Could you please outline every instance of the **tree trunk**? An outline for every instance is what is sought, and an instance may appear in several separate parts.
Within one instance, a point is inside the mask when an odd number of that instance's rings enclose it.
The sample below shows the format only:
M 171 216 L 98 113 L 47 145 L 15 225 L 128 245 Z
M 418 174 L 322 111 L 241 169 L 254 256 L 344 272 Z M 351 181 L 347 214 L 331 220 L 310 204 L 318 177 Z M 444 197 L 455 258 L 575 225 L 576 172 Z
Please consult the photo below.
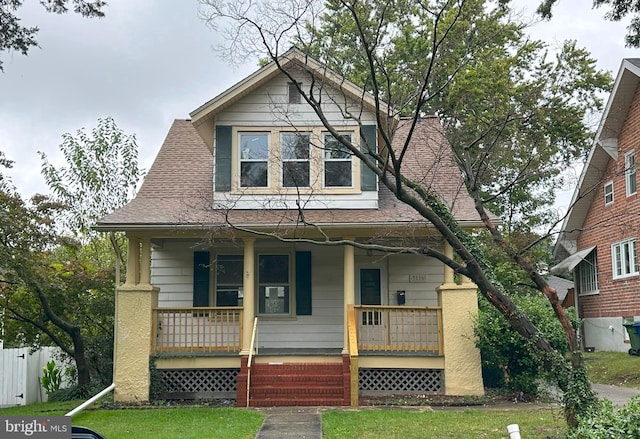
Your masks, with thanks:
M 89 385 L 91 381 L 90 371 L 86 359 L 84 345 L 84 341 L 79 328 L 75 326 L 69 334 L 72 339 L 74 347 L 73 357 L 76 364 L 78 384 L 81 387 Z

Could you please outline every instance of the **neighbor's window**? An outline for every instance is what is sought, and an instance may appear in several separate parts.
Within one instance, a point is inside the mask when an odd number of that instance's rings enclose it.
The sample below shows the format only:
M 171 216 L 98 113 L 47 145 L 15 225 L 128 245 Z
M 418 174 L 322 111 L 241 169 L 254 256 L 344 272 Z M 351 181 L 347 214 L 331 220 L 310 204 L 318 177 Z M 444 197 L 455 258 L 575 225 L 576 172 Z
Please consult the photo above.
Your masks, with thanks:
M 635 151 L 632 151 L 625 154 L 625 165 L 626 195 L 629 196 L 636 193 L 636 174 L 635 155 Z
M 290 290 L 290 258 L 288 254 L 264 254 L 258 256 L 258 313 L 264 315 L 276 315 L 289 314 Z
M 239 140 L 240 168 L 240 187 L 268 187 L 268 173 L 269 133 L 239 133 Z
M 281 133 L 282 174 L 282 181 L 283 187 L 310 187 L 310 137 L 309 133 Z
M 577 269 L 578 289 L 579 295 L 598 293 L 597 258 L 595 249 L 594 250 L 582 261 L 578 265 Z
M 324 134 L 324 187 L 352 187 L 352 154 L 340 141 L 330 134 Z M 341 136 L 351 143 L 352 139 L 351 133 L 340 133 Z
M 614 191 L 613 182 L 606 182 L 604 186 L 604 195 L 605 205 L 613 204 L 614 200 Z
M 613 277 L 614 278 L 620 278 L 638 274 L 638 267 L 636 247 L 636 239 L 629 239 L 612 244 Z
M 218 255 L 216 259 L 216 306 L 242 306 L 243 296 L 243 255 Z

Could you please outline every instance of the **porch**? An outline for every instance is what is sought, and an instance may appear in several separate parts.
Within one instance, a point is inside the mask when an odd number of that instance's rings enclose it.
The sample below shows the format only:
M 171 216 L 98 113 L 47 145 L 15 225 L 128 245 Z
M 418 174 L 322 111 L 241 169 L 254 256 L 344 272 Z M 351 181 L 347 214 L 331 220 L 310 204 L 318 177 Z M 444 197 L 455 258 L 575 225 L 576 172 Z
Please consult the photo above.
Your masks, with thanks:
M 274 389 L 288 394 L 288 404 L 292 404 L 291 396 L 302 389 L 306 399 L 297 396 L 293 404 L 324 404 L 358 405 L 358 395 L 368 391 L 396 391 L 432 392 L 456 395 L 482 394 L 483 390 L 478 352 L 473 344 L 471 320 L 477 312 L 476 286 L 462 278 L 456 284 L 452 271 L 445 267 L 438 283 L 431 281 L 434 306 L 415 304 L 423 300 L 425 283 L 410 283 L 417 266 L 408 264 L 408 259 L 388 259 L 376 286 L 382 285 L 386 295 L 382 305 L 368 305 L 357 302 L 358 273 L 373 271 L 368 254 L 356 255 L 353 247 L 313 250 L 314 278 L 313 314 L 275 317 L 260 315 L 257 300 L 259 296 L 255 256 L 261 253 L 254 247 L 255 239 L 244 238 L 243 300 L 241 306 L 170 306 L 166 296 L 159 304 L 158 295 L 172 287 L 168 284 L 151 283 L 151 239 L 130 237 L 127 282 L 118 289 L 115 376 L 117 401 L 148 400 L 153 379 L 161 378 L 176 397 L 233 397 L 239 405 L 275 404 Z M 408 290 L 408 304 L 389 305 L 392 290 L 404 289 L 405 285 L 415 290 Z M 340 276 L 335 276 L 336 262 L 341 271 Z M 335 258 L 337 251 L 342 254 L 341 262 Z M 407 383 L 414 383 L 416 388 L 406 388 Z M 290 388 L 293 382 L 299 389 Z

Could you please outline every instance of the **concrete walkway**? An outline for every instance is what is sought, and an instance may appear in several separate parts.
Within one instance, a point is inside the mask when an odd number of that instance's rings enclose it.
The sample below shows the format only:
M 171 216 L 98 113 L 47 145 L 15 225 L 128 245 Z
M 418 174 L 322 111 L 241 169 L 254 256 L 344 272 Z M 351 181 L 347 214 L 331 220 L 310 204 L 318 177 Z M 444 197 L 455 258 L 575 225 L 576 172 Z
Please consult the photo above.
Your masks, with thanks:
M 615 407 L 620 407 L 626 404 L 632 397 L 640 394 L 640 389 L 629 388 L 600 384 L 592 384 L 592 388 L 601 399 L 605 398 L 611 401 Z
M 321 412 L 318 407 L 274 407 L 260 409 L 258 410 L 266 415 L 264 422 L 257 434 L 256 439 L 322 439 Z

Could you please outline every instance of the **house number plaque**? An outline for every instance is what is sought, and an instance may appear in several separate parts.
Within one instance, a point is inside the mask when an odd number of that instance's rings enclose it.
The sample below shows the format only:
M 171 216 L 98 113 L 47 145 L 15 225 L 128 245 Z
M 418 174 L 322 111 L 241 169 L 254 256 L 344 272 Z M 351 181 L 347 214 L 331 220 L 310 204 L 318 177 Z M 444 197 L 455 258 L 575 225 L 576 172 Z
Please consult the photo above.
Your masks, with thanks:
M 425 274 L 410 274 L 409 277 L 409 282 L 417 283 L 422 282 L 427 282 L 427 275 Z

